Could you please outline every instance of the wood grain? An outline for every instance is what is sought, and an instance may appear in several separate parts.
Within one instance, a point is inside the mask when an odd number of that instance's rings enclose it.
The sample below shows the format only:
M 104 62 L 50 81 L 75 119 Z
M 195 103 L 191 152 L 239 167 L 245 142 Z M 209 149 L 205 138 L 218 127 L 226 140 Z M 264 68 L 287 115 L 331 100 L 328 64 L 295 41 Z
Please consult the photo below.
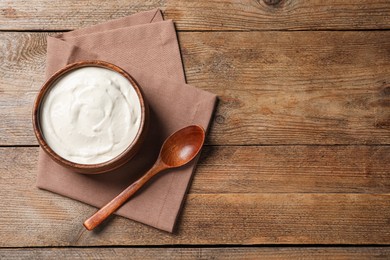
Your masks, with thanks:
M 31 111 L 34 98 L 44 78 L 47 33 L 30 31 L 64 31 L 83 27 L 158 7 L 162 8 L 165 18 L 175 20 L 188 82 L 195 86 L 216 93 L 220 99 L 211 129 L 175 233 L 169 234 L 120 217 L 113 217 L 97 230 L 87 233 L 81 223 L 96 209 L 82 203 L 35 188 L 38 147 L 0 147 L 0 259 L 51 259 L 55 258 L 96 259 L 127 258 L 158 259 L 256 259 L 306 259 L 321 258 L 344 259 L 390 258 L 390 170 L 390 2 L 383 0 L 306 0 L 220 0 L 216 1 L 196 0 L 103 1 L 37 0 L 32 3 L 28 1 L 0 1 L 0 146 L 36 145 L 31 122 Z
M 264 146 L 257 147 L 249 146 L 220 146 L 214 147 L 210 146 L 204 148 L 190 192 L 195 193 L 329 193 L 390 193 L 390 171 L 389 167 L 390 157 L 390 146 Z
M 189 194 L 176 231 L 173 235 L 120 217 L 114 217 L 93 232 L 86 231 L 82 225 L 83 219 L 96 210 L 87 205 L 46 192 L 31 189 L 26 191 L 29 201 L 21 197 L 12 197 L 13 193 L 7 190 L 8 194 L 1 194 L 6 203 L 1 213 L 0 234 L 1 238 L 0 247 L 53 246 L 98 246 L 121 245 L 171 245 L 186 244 L 197 245 L 220 244 L 240 244 L 244 245 L 263 244 L 387 244 L 390 238 L 389 217 L 390 195 L 348 194 L 209 194 Z M 24 228 L 15 229 L 15 225 Z
M 212 144 L 384 144 L 389 142 L 390 132 L 390 80 L 389 76 L 390 66 L 390 31 L 382 32 L 316 32 L 216 33 L 212 34 L 192 33 L 179 34 L 181 43 L 187 78 L 190 84 L 215 92 L 219 95 L 220 100 L 210 138 Z
M 390 159 L 390 146 L 375 147 L 367 146 L 281 146 L 254 147 L 248 146 L 228 147 L 222 146 L 212 147 L 208 146 L 203 149 L 189 193 L 194 194 L 254 193 L 363 193 L 374 194 L 390 192 L 390 171 L 388 166 Z M 5 177 L 3 185 L 16 186 L 20 189 L 30 189 L 35 183 L 38 152 L 38 147 L 22 147 L 14 148 L 0 148 L 0 155 L 3 159 L 0 168 L 0 175 Z M 18 197 L 24 194 L 17 194 Z
M 9 259 L 79 259 L 129 259 L 130 255 L 132 259 L 230 259 L 256 259 L 260 258 L 271 259 L 306 259 L 311 260 L 315 258 L 325 259 L 353 259 L 357 260 L 362 259 L 388 259 L 390 256 L 390 247 L 327 247 L 323 248 L 319 247 L 285 247 L 281 248 L 277 247 L 261 247 L 257 248 L 249 247 L 232 247 L 210 248 L 129 248 L 114 247 L 116 248 L 56 248 L 12 249 L 0 249 L 0 258 Z
M 193 33 L 185 32 L 179 34 L 187 78 L 190 84 L 217 94 L 220 100 L 207 143 L 220 145 L 291 144 L 389 144 L 390 136 L 390 58 L 390 31 L 375 31 L 371 32 L 208 32 Z M 23 145 L 36 144 L 31 125 L 31 107 L 37 91 L 43 82 L 45 54 L 45 33 L 0 33 L 0 50 L 2 65 L 0 69 L 0 115 L 4 122 L 0 127 L 0 145 Z
M 237 244 L 387 244 L 390 240 L 390 226 L 388 225 L 390 217 L 390 201 L 387 164 L 388 150 L 378 153 L 386 156 L 377 169 L 384 174 L 368 171 L 372 166 L 365 168 L 367 162 L 375 164 L 379 160 L 369 156 L 359 165 L 362 153 L 356 148 L 355 161 L 346 162 L 352 167 L 361 168 L 360 172 L 351 173 L 357 175 L 355 185 L 365 181 L 373 193 L 378 185 L 378 191 L 384 194 L 342 194 L 344 182 L 349 191 L 354 189 L 348 172 L 334 170 L 334 176 L 329 172 L 327 178 L 321 176 L 316 180 L 317 172 L 322 172 L 315 165 L 321 153 L 312 153 L 313 172 L 306 184 L 306 189 L 314 192 L 317 187 L 323 192 L 336 189 L 331 185 L 339 187 L 337 193 L 300 193 L 299 187 L 285 191 L 283 187 L 289 180 L 297 185 L 305 182 L 306 176 L 297 176 L 298 161 L 295 169 L 288 170 L 285 177 L 270 183 L 274 190 L 267 192 L 256 187 L 264 176 L 275 175 L 271 166 L 269 174 L 259 171 L 250 173 L 248 180 L 244 181 L 238 176 L 234 177 L 231 171 L 226 170 L 232 165 L 219 166 L 220 171 L 231 175 L 220 180 L 225 189 L 232 187 L 228 182 L 236 178 L 241 179 L 241 185 L 251 185 L 252 193 L 234 193 L 236 189 L 223 193 L 206 194 L 199 192 L 210 186 L 202 187 L 210 178 L 209 168 L 216 169 L 218 165 L 224 165 L 229 156 L 228 147 L 221 147 L 221 154 L 215 153 L 211 159 L 203 158 L 198 171 L 174 235 L 169 234 L 120 217 L 114 217 L 93 232 L 86 232 L 82 224 L 85 218 L 95 212 L 94 208 L 59 195 L 35 188 L 37 147 L 19 148 L 0 148 L 0 156 L 4 160 L 0 167 L 0 195 L 3 201 L 0 210 L 0 247 L 52 246 L 86 246 L 119 245 Z M 361 148 L 366 155 L 385 147 L 374 147 L 365 151 Z M 247 161 L 257 157 L 256 153 L 242 163 L 250 166 L 255 163 Z M 240 171 L 238 164 L 234 175 L 247 174 Z M 256 174 L 260 179 L 253 183 L 252 179 Z M 271 149 L 262 152 L 266 154 L 276 147 L 266 147 Z M 301 164 L 301 168 L 307 168 L 309 164 Z M 348 146 L 346 154 L 352 152 Z M 291 160 L 286 166 L 295 164 Z M 325 171 L 333 169 L 330 165 Z M 379 187 L 384 181 L 386 186 Z M 334 169 L 339 166 L 335 162 Z M 261 159 L 266 162 L 267 157 Z
M 142 1 L 138 0 L 130 2 L 123 0 L 102 3 L 97 0 L 86 0 L 77 2 L 69 0 L 60 1 L 36 0 L 33 5 L 27 1 L 0 1 L 0 30 L 66 30 L 78 28 L 117 18 L 158 7 L 164 10 L 165 17 L 176 21 L 179 30 L 310 30 L 381 29 L 390 28 L 390 6 L 387 1 L 379 0 L 338 1 L 334 0 L 319 1 L 313 0 L 279 0 L 275 1 L 259 0 L 229 1 L 225 0 L 213 1 L 200 0 L 182 1 L 177 0 L 171 1 L 158 0 Z

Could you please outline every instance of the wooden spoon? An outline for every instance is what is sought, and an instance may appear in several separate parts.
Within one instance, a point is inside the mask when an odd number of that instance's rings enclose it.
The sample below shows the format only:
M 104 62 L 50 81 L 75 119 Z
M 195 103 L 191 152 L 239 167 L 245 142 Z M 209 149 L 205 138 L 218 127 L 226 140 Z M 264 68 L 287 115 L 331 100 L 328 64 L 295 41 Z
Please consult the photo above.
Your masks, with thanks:
M 160 151 L 158 158 L 149 171 L 138 180 L 132 184 L 116 197 L 84 222 L 83 224 L 88 230 L 92 230 L 104 221 L 109 216 L 112 214 L 121 206 L 133 195 L 147 182 L 154 176 L 166 169 L 174 168 L 182 166 L 191 161 L 199 152 L 205 140 L 205 130 L 200 126 L 192 125 L 181 129 L 174 133 L 166 139 Z

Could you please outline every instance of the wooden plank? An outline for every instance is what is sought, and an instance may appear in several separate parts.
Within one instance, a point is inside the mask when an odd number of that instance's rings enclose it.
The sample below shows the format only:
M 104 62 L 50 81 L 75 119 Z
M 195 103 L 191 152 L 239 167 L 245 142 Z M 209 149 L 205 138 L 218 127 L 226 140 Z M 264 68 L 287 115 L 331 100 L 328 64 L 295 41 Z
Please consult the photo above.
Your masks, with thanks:
M 219 96 L 220 100 L 208 140 L 209 144 L 227 145 L 258 144 L 389 144 L 390 130 L 390 59 L 388 54 L 390 50 L 390 31 L 375 31 L 371 32 L 205 32 L 198 33 L 188 32 L 179 34 L 188 82 L 197 87 L 214 92 Z M 43 81 L 46 41 L 46 33 L 0 33 L 0 49 L 2 64 L 0 71 L 0 117 L 4 119 L 0 127 L 0 145 L 21 145 L 36 144 L 31 125 L 31 107 L 36 93 Z
M 114 248 L 37 248 L 15 249 L 0 249 L 0 258 L 12 260 L 15 259 L 127 259 L 162 259 L 256 259 L 260 258 L 273 259 L 311 259 L 315 258 L 340 259 L 388 259 L 390 256 L 390 247 L 327 247 L 323 248 L 319 247 L 242 247 L 200 248 L 126 248 L 116 247 Z
M 82 225 L 83 221 L 97 210 L 84 204 L 43 191 L 29 189 L 21 196 L 11 196 L 16 194 L 9 190 L 1 192 L 4 202 L 1 207 L 0 240 L 0 247 L 53 246 L 97 246 L 120 245 L 169 245 L 186 244 L 197 245 L 220 244 L 238 244 L 242 245 L 269 244 L 388 244 L 390 239 L 390 229 L 388 222 L 390 215 L 390 195 L 348 194 L 207 194 L 192 194 L 187 197 L 186 203 L 175 233 L 171 234 L 119 217 L 113 217 L 94 232 L 87 231 Z
M 220 100 L 210 138 L 212 144 L 363 144 L 384 144 L 390 141 L 390 95 L 390 60 L 387 54 L 390 50 L 390 31 L 384 32 L 309 32 L 215 33 L 211 34 L 199 33 L 180 34 L 180 39 L 187 77 L 190 84 L 213 91 L 219 95 Z
M 0 247 L 53 246 L 82 246 L 127 245 L 229 244 L 388 244 L 390 240 L 390 195 L 387 189 L 379 188 L 385 194 L 299 193 L 290 193 L 279 186 L 279 193 L 234 193 L 234 190 L 229 193 L 204 194 L 191 192 L 187 197 L 183 213 L 173 235 L 146 226 L 120 217 L 115 217 L 93 232 L 87 232 L 81 223 L 96 210 L 92 207 L 52 193 L 35 188 L 36 164 L 36 147 L 26 148 L 0 148 L 2 162 L 0 166 L 0 196 L 2 200 L 0 208 Z M 229 158 L 225 148 L 220 157 L 215 156 L 213 160 L 202 159 L 205 168 L 199 167 L 199 173 L 195 179 L 193 187 L 204 185 L 200 179 L 210 178 L 207 171 L 209 162 L 222 163 Z M 361 178 L 373 179 L 372 192 L 378 183 L 375 179 L 376 172 L 363 172 Z M 326 184 L 319 183 L 323 177 L 319 177 L 313 188 L 318 186 L 325 190 Z M 384 175 L 388 176 L 388 170 L 384 168 L 388 163 L 388 160 L 381 162 Z M 313 161 L 319 160 L 319 154 L 313 153 Z M 290 175 L 291 183 L 298 176 Z M 383 179 L 388 187 L 388 177 L 383 177 Z M 335 182 L 343 179 L 335 175 Z M 236 175 L 245 174 L 237 170 Z M 328 181 L 333 177 L 329 174 Z M 367 158 L 365 164 L 372 158 Z M 225 177 L 229 180 L 235 177 Z M 344 192 L 341 187 L 338 192 Z M 379 161 L 374 158 L 373 163 Z
M 390 146 L 282 146 L 250 147 L 246 146 L 210 147 L 204 148 L 190 192 L 197 193 L 303 193 L 390 193 Z
M 164 10 L 165 17 L 176 21 L 179 30 L 312 30 L 327 29 L 334 30 L 357 29 L 381 29 L 390 28 L 390 6 L 388 1 L 376 0 L 341 1 L 337 0 L 318 1 L 314 0 L 297 0 L 293 1 L 281 0 L 261 0 L 229 1 L 223 0 L 217 1 L 195 0 L 182 2 L 178 0 L 172 1 L 159 0 L 147 1 L 133 1 L 119 0 L 114 3 L 108 2 L 104 4 L 97 0 L 86 0 L 77 2 L 69 0 L 60 1 L 42 0 L 37 0 L 32 4 L 26 1 L 0 1 L 0 29 L 5 30 L 64 30 L 73 29 L 117 18 L 158 7 Z
M 373 147 L 369 146 L 296 146 L 242 147 L 212 147 L 208 146 L 203 149 L 192 185 L 189 191 L 192 194 L 250 193 L 386 193 L 390 193 L 390 172 L 389 168 L 390 156 L 390 146 Z M 7 182 L 11 187 L 15 185 L 27 189 L 35 182 L 38 148 L 34 147 L 26 148 L 21 147 L 17 148 L 0 148 L 0 158 L 3 158 L 0 168 L 0 175 L 4 176 L 4 186 Z

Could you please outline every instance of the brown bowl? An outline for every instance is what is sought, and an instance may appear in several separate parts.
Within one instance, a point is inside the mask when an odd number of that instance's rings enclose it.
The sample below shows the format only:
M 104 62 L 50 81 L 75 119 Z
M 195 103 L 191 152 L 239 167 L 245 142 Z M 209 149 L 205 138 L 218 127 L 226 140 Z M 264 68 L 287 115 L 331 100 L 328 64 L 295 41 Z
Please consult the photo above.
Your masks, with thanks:
M 132 158 L 139 150 L 145 138 L 147 130 L 149 115 L 148 107 L 143 97 L 141 89 L 132 77 L 122 69 L 115 65 L 103 61 L 99 61 L 82 61 L 70 64 L 58 71 L 45 82 L 38 94 L 33 107 L 33 125 L 35 134 L 40 145 L 45 152 L 56 162 L 61 165 L 80 173 L 91 174 L 96 174 L 111 171 L 121 166 Z M 45 96 L 53 85 L 55 83 L 64 75 L 72 71 L 84 67 L 100 67 L 114 71 L 120 74 L 128 80 L 134 88 L 138 96 L 141 106 L 141 120 L 139 129 L 134 140 L 121 154 L 110 160 L 102 163 L 94 164 L 86 164 L 76 163 L 65 159 L 52 150 L 45 140 L 43 133 L 40 126 L 40 112 L 41 104 Z

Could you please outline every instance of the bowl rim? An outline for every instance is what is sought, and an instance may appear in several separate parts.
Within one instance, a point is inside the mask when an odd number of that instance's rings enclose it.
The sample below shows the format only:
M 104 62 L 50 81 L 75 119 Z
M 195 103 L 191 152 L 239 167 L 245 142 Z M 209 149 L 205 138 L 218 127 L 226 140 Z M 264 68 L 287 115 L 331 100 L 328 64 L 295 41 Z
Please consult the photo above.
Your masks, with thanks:
M 58 163 L 73 169 L 84 170 L 82 173 L 86 173 L 85 170 L 96 170 L 99 174 L 101 169 L 108 169 L 103 171 L 104 172 L 108 170 L 114 169 L 124 164 L 127 160 L 121 163 L 126 155 L 133 149 L 140 140 L 145 129 L 145 124 L 147 113 L 147 109 L 143 95 L 140 87 L 134 79 L 126 71 L 114 64 L 100 60 L 86 60 L 84 61 L 80 61 L 69 64 L 55 72 L 43 85 L 39 91 L 33 105 L 32 121 L 35 135 L 40 145 L 47 154 Z M 125 77 L 131 84 L 136 92 L 140 102 L 141 108 L 141 122 L 137 134 L 133 140 L 120 154 L 109 160 L 101 163 L 89 164 L 78 163 L 67 160 L 55 152 L 48 144 L 45 139 L 40 126 L 40 113 L 42 101 L 53 85 L 63 76 L 73 71 L 85 67 L 98 67 L 108 69 L 118 73 Z M 114 166 L 117 162 L 118 166 Z

